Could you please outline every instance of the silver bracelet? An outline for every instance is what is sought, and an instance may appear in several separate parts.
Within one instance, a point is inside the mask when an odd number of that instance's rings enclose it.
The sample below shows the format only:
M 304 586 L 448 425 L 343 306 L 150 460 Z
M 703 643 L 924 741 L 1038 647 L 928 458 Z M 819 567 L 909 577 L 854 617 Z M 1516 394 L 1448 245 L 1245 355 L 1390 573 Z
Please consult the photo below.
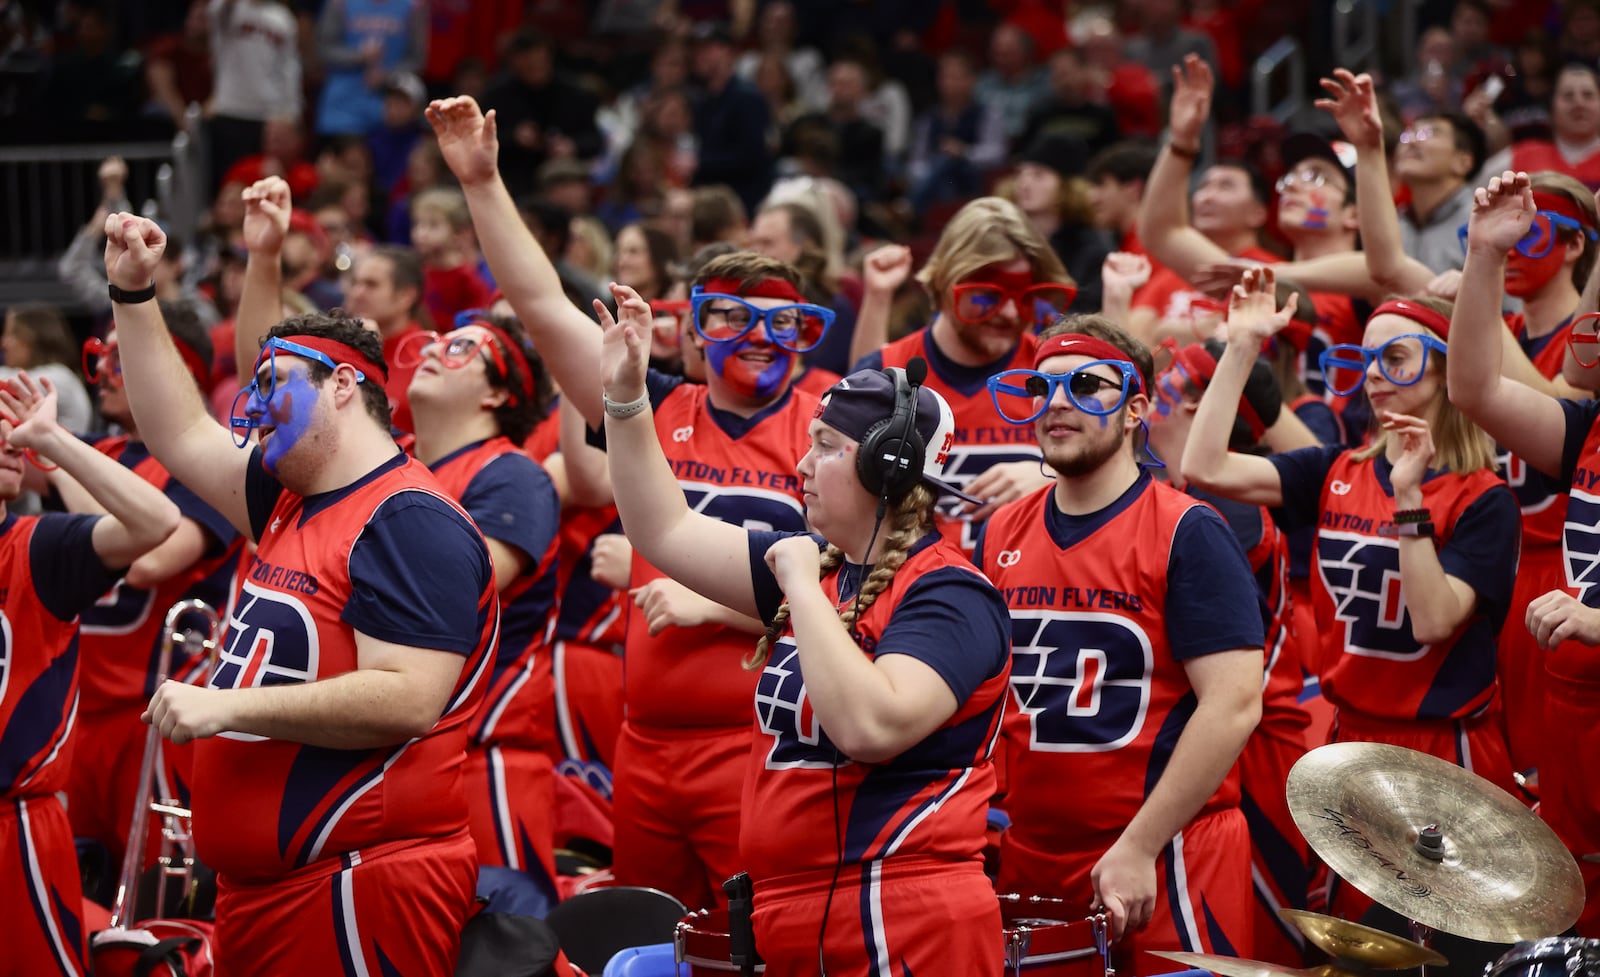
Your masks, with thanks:
M 620 419 L 633 416 L 643 411 L 650 404 L 648 390 L 635 400 L 627 402 L 615 402 L 603 393 L 602 395 L 604 412 L 607 416 Z

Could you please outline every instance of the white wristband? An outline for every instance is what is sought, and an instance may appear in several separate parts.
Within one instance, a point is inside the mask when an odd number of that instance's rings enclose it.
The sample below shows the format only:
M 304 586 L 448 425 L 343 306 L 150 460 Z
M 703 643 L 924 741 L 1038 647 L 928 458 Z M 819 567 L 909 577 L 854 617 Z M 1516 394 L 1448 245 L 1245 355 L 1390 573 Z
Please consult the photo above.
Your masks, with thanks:
M 627 402 L 617 402 L 602 394 L 604 411 L 607 416 L 620 419 L 633 416 L 643 411 L 650 404 L 648 390 L 635 400 Z

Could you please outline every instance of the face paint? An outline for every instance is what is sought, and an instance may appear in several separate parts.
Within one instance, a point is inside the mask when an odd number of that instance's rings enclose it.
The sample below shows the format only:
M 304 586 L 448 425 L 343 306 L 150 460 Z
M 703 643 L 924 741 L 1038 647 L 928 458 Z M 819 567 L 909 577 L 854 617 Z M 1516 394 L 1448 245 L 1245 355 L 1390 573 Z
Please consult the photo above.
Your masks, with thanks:
M 270 399 L 264 403 L 253 393 L 247 410 L 254 416 L 266 415 L 261 426 L 267 429 L 266 445 L 263 450 L 263 467 L 275 474 L 281 461 L 305 435 L 310 427 L 320 392 L 311 384 L 303 371 L 296 371 L 285 378 L 281 375 Z
M 1566 251 L 1565 247 L 1553 247 L 1540 258 L 1529 258 L 1514 248 L 1507 256 L 1506 290 L 1508 294 L 1520 298 L 1538 294 L 1563 268 Z
M 738 395 L 760 399 L 776 396 L 792 371 L 794 355 L 774 345 L 739 340 L 732 342 L 706 344 L 705 350 L 707 361 L 713 371 Z M 773 357 L 769 364 L 754 363 L 740 358 L 743 352 L 757 348 Z

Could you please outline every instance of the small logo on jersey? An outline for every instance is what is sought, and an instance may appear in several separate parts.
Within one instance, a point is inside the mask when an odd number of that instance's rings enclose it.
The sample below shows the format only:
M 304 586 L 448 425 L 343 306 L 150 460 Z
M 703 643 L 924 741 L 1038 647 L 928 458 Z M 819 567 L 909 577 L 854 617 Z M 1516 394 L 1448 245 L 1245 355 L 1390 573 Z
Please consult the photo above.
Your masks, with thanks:
M 277 532 L 281 526 L 282 518 L 280 517 L 275 517 L 272 521 L 270 527 L 270 532 Z
M 689 441 L 693 435 L 695 429 L 691 426 L 684 426 L 674 430 L 671 435 L 674 442 L 681 443 L 685 443 Z
M 1022 554 L 1020 549 L 1015 550 L 1005 550 L 1000 552 L 997 557 L 996 561 L 999 566 L 1003 568 L 1008 568 L 1016 565 L 1020 562 Z
M 1429 650 L 1414 639 L 1401 591 L 1398 540 L 1322 530 L 1317 537 L 1317 568 L 1334 603 L 1335 620 L 1345 623 L 1345 649 L 1347 654 L 1401 661 L 1418 660 Z
M 1338 496 L 1342 496 L 1346 495 L 1351 491 L 1352 487 L 1351 483 L 1338 480 L 1334 480 L 1330 486 L 1331 493 Z
M 755 699 L 758 722 L 762 732 L 772 737 L 772 745 L 765 763 L 768 769 L 815 768 L 831 769 L 844 759 L 820 727 L 807 697 L 796 644 L 790 636 L 778 642 L 758 682 Z

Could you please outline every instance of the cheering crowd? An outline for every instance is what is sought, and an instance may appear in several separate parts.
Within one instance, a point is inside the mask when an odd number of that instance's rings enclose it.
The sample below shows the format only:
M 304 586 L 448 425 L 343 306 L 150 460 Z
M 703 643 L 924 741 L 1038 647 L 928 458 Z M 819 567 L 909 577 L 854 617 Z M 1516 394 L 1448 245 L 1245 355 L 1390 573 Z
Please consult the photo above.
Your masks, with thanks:
M 214 949 L 219 974 L 450 974 L 488 872 L 544 908 L 592 884 L 650 885 L 694 908 L 726 906 L 725 879 L 750 874 L 755 940 L 770 975 L 1002 972 L 1000 892 L 1058 898 L 1076 917 L 1105 912 L 1119 971 L 1172 970 L 1144 950 L 1186 950 L 1306 966 L 1304 939 L 1276 911 L 1297 906 L 1360 921 L 1373 903 L 1318 864 L 1290 817 L 1283 784 L 1296 759 L 1325 742 L 1383 742 L 1443 757 L 1533 805 L 1576 857 L 1600 850 L 1594 774 L 1600 553 L 1600 282 L 1600 6 L 1581 0 L 1554 9 L 1560 44 L 1538 31 L 1496 47 L 1512 16 L 1493 4 L 1459 0 L 1416 80 L 1331 69 L 1311 121 L 1250 159 L 1230 155 L 1231 60 L 1175 2 L 1143 0 L 1148 30 L 1107 54 L 1111 18 L 1077 17 L 1041 72 L 1021 4 L 991 32 L 986 71 L 957 46 L 934 61 L 934 97 L 913 121 L 859 50 L 824 62 L 795 40 L 796 5 L 735 6 L 758 42 L 740 55 L 736 25 L 688 21 L 648 54 L 650 80 L 603 105 L 555 74 L 556 43 L 527 29 L 508 34 L 496 82 L 432 68 L 418 6 L 330 0 L 318 16 L 326 76 L 315 126 L 225 107 L 237 73 L 293 43 L 295 18 L 276 0 L 209 0 L 182 30 L 216 59 L 211 225 L 189 242 L 129 208 L 121 160 L 101 166 L 102 204 L 60 260 L 63 277 L 104 320 L 79 357 L 62 316 L 39 305 L 7 310 L 0 396 L 0 791 L 0 900 L 14 925 L 0 975 L 90 972 L 88 901 L 106 900 L 104 865 L 156 859 L 162 827 L 128 838 L 128 813 L 150 796 L 190 808 L 196 855 L 216 876 Z M 212 603 L 227 625 L 213 661 L 180 646 L 161 670 L 166 609 L 190 596 Z M 1586 861 L 1583 936 L 1600 936 L 1600 866 Z M 781 67 L 795 111 L 776 112 L 765 86 Z M 150 783 L 138 776 L 147 728 L 162 740 Z

